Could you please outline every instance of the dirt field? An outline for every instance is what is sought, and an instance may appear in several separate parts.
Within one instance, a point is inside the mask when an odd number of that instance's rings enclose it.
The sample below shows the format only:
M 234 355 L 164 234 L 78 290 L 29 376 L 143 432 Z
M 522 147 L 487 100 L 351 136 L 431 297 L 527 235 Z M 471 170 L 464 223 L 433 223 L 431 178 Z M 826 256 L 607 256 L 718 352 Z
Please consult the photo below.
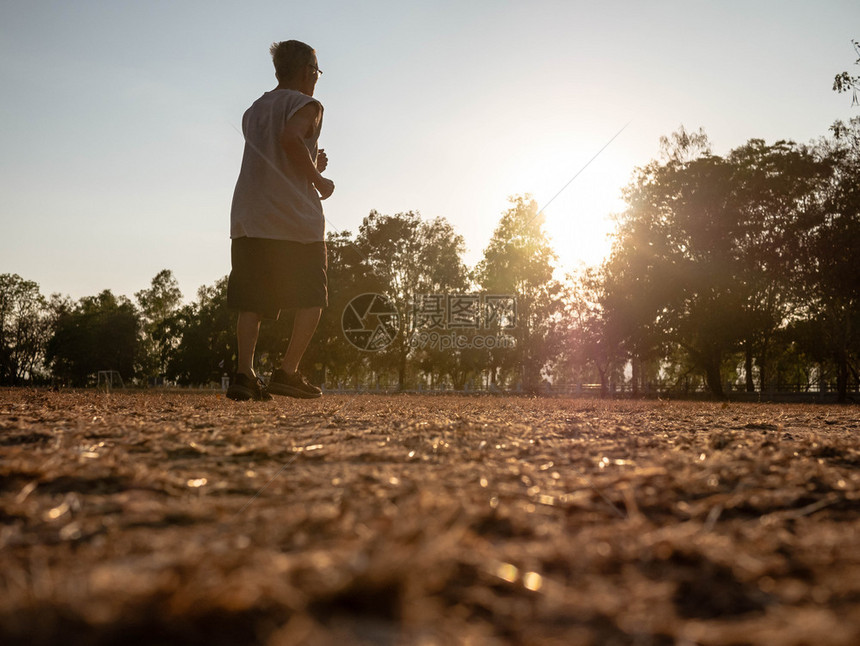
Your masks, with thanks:
M 860 408 L 430 396 L 329 396 L 317 401 L 232 402 L 212 394 L 64 393 L 0 390 L 0 644 L 272 644 L 492 645 L 497 644 L 859 644 L 860 630 Z

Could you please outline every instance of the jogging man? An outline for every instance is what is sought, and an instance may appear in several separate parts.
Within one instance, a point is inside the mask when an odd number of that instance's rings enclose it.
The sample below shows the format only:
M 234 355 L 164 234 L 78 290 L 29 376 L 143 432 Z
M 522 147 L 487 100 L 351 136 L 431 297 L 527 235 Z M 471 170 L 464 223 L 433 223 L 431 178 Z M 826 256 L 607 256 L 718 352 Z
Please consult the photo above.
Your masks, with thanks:
M 239 310 L 237 330 L 238 346 L 238 369 L 226 394 L 229 398 L 239 400 L 269 400 L 269 393 L 304 398 L 321 397 L 320 389 L 308 383 L 298 370 L 301 359 L 316 329 L 323 307 L 327 306 L 327 261 L 324 219 L 321 202 L 333 193 L 334 183 L 320 174 L 327 168 L 327 156 L 317 145 L 322 123 L 323 107 L 312 95 L 321 73 L 314 49 L 302 42 L 291 40 L 273 44 L 271 50 L 278 86 L 255 101 L 243 116 L 244 154 L 231 208 L 232 269 L 228 283 L 228 307 Z M 279 367 L 274 370 L 267 388 L 254 370 L 254 356 L 262 319 L 277 319 L 281 310 L 294 309 L 296 313 L 288 347 Z

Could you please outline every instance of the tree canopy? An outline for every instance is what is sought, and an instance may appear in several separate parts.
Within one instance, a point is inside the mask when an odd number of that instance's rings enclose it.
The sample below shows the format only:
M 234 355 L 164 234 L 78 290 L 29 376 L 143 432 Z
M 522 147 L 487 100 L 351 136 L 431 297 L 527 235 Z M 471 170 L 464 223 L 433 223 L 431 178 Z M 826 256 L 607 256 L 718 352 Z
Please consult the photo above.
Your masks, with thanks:
M 860 75 L 853 76 L 846 71 L 843 71 L 835 76 L 833 90 L 839 93 L 848 92 L 852 92 L 852 106 L 858 105 L 858 100 L 857 91 L 860 86 Z M 860 65 L 860 42 L 853 40 L 851 41 L 855 51 L 859 55 L 854 65 Z
M 464 240 L 445 218 L 424 219 L 416 211 L 387 215 L 371 210 L 356 231 L 328 234 L 329 303 L 302 367 L 315 381 L 332 387 L 465 388 L 472 384 L 529 391 L 597 383 L 604 395 L 624 386 L 635 392 L 707 390 L 717 398 L 732 390 L 771 392 L 792 383 L 836 391 L 843 402 L 857 386 L 860 355 L 860 282 L 857 278 L 860 233 L 860 117 L 833 124 L 829 135 L 809 144 L 752 139 L 722 155 L 715 154 L 705 131 L 680 129 L 660 139 L 660 156 L 636 170 L 623 194 L 627 207 L 617 215 L 612 251 L 600 266 L 580 268 L 564 278 L 536 202 L 528 194 L 512 197 L 475 267 L 466 266 Z M 78 386 L 93 384 L 99 370 L 118 370 L 126 383 L 209 384 L 234 371 L 236 314 L 226 308 L 227 277 L 199 288 L 194 300 L 186 304 L 173 273 L 165 268 L 131 299 L 106 291 L 74 301 L 57 294 L 45 299 L 36 283 L 14 274 L 0 274 L 0 385 L 55 382 Z M 344 316 L 354 299 L 377 294 L 396 312 L 390 343 L 369 348 L 358 345 L 345 334 Z M 265 375 L 286 347 L 292 324 L 291 314 L 285 311 L 277 322 L 263 322 L 257 358 Z M 489 299 L 509 299 L 505 314 L 490 315 Z M 481 336 L 511 339 L 505 344 L 470 343 Z M 368 310 L 365 324 L 372 330 L 382 313 Z

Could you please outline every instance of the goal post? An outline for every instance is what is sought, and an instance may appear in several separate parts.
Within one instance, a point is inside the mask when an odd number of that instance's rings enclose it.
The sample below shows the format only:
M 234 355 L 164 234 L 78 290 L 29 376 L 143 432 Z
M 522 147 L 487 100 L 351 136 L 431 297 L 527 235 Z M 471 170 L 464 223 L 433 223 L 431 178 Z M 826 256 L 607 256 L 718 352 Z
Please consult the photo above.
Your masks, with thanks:
M 104 390 L 105 392 L 109 392 L 115 388 L 124 388 L 124 384 L 121 376 L 119 372 L 115 370 L 99 370 L 98 375 L 97 386 L 99 390 Z

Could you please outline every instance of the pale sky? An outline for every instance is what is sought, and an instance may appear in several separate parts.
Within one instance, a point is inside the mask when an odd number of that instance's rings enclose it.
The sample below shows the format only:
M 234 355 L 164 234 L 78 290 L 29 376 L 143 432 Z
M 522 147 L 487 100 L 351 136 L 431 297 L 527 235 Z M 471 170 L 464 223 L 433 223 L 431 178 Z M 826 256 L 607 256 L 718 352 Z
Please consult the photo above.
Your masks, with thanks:
M 39 283 L 44 294 L 58 292 L 78 298 L 108 289 L 131 297 L 164 267 L 174 271 L 187 300 L 229 271 L 229 207 L 242 155 L 241 115 L 251 102 L 276 85 L 268 47 L 274 41 L 299 38 L 315 48 L 323 72 L 315 93 L 326 109 L 320 145 L 327 150 L 336 193 L 324 203 L 329 229 L 354 231 L 372 208 L 387 214 L 413 210 L 428 218 L 444 216 L 467 241 L 467 263 L 476 263 L 511 195 L 530 191 L 542 207 L 625 123 L 630 125 L 547 209 L 547 227 L 565 270 L 598 262 L 607 249 L 608 215 L 624 208 L 619 196 L 633 169 L 658 155 L 658 138 L 677 129 L 703 127 L 720 155 L 752 138 L 808 142 L 826 134 L 833 121 L 858 114 L 848 97 L 830 91 L 835 73 L 856 70 L 851 38 L 860 39 L 860 3 L 856 0 L 572 1 L 284 2 L 6 0 L 0 10 L 0 273 L 15 273 Z

